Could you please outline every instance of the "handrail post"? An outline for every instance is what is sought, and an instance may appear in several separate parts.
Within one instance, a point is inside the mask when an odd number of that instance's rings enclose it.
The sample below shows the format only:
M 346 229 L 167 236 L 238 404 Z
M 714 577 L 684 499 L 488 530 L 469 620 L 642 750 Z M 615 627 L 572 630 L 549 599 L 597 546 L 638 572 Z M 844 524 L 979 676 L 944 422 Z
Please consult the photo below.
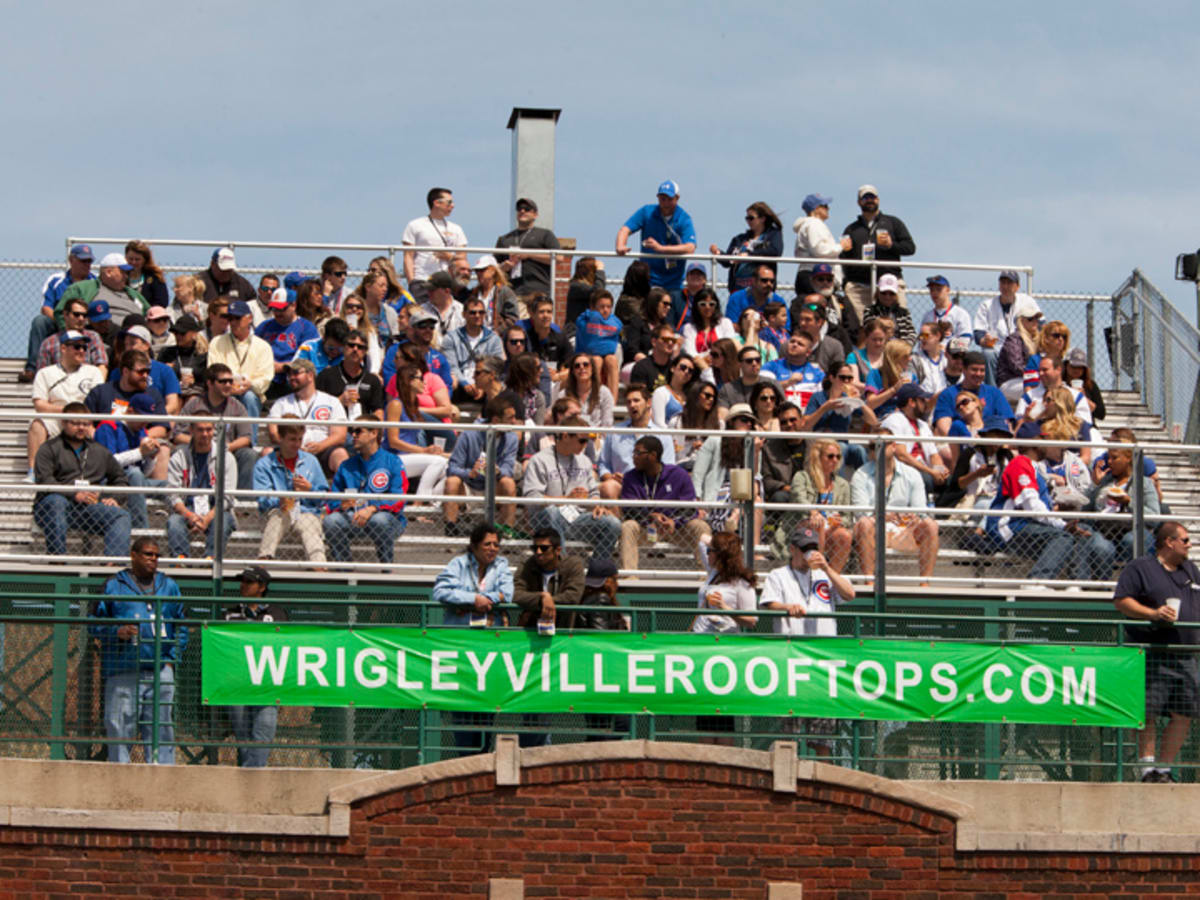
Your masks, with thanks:
M 1095 297 L 1088 299 L 1086 306 L 1086 347 L 1088 367 L 1089 373 L 1095 372 Z
M 1145 554 L 1144 490 L 1144 452 L 1139 445 L 1133 449 L 1133 481 L 1130 495 L 1132 499 L 1133 533 L 1133 558 L 1139 558 Z
M 881 435 L 876 438 L 875 463 L 875 517 L 874 592 L 875 608 L 878 613 L 886 610 L 886 577 L 884 563 L 886 552 L 886 494 L 887 490 L 886 477 L 886 443 Z
M 551 300 L 555 318 L 557 318 L 556 290 L 557 274 L 557 251 L 552 248 L 549 252 L 550 261 L 549 294 L 549 299 Z
M 152 705 L 150 758 L 146 763 L 157 764 L 159 751 L 160 709 L 159 701 L 161 688 L 160 672 L 162 663 L 162 634 L 165 628 L 162 618 L 162 598 L 156 595 L 153 599 L 153 617 L 152 624 L 154 636 L 154 660 L 151 701 Z M 135 699 L 135 709 L 138 704 L 138 699 Z
M 743 440 L 744 460 L 745 466 L 750 473 L 750 488 L 748 498 L 742 501 L 742 521 L 740 530 L 742 535 L 744 558 L 747 568 L 752 571 L 754 567 L 755 541 L 755 530 L 754 523 L 755 509 L 754 500 L 755 440 L 753 431 L 746 431 Z
M 216 429 L 216 467 L 213 528 L 213 556 L 212 573 L 214 594 L 219 595 L 222 590 L 224 546 L 225 542 L 225 485 L 226 465 L 225 461 L 226 431 L 222 425 Z
M 486 463 L 484 467 L 485 483 L 485 520 L 489 523 L 496 523 L 496 474 L 497 470 L 496 459 L 496 433 L 493 425 L 489 424 L 485 434 L 485 445 Z

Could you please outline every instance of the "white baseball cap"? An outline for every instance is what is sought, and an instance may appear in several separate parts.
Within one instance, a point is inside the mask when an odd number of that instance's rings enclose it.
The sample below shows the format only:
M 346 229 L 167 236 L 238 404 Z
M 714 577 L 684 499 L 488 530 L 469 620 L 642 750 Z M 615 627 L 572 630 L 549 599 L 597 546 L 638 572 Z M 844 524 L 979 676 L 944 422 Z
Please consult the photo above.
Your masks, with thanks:
M 129 271 L 133 268 L 127 261 L 123 253 L 115 252 L 110 252 L 101 259 L 100 264 L 100 268 L 111 267 L 118 267 L 125 271 Z

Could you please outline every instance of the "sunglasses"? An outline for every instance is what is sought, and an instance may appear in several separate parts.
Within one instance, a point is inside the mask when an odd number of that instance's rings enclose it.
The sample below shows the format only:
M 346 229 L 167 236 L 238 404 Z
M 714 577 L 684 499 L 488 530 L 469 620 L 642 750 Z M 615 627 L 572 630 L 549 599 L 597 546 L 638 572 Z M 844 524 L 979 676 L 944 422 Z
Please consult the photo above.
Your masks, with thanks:
M 580 362 L 582 363 L 577 363 L 572 366 L 572 369 L 577 370 L 590 370 L 592 367 L 591 363 L 587 362 Z
M 543 544 L 536 544 L 532 545 L 533 552 L 542 553 L 548 552 L 554 549 L 554 545 L 550 543 Z
M 88 313 L 84 310 L 69 310 L 64 313 L 68 316 L 85 317 Z
M 436 326 L 435 327 L 435 323 L 430 322 L 426 322 L 412 326 L 417 330 L 434 330 Z
M 841 459 L 841 454 L 837 452 L 827 452 L 829 453 L 822 454 L 822 458 L 827 459 Z
M 346 304 L 344 307 L 345 310 L 350 311 L 356 311 L 360 312 L 364 311 L 365 307 L 359 304 Z
M 364 427 L 353 427 L 348 430 L 351 435 L 356 436 L 360 434 L 365 432 L 369 432 L 371 429 Z
M 716 398 L 716 394 L 711 392 L 702 392 L 699 396 L 704 399 L 712 400 Z
M 471 316 L 480 316 L 485 315 L 485 310 L 481 309 L 472 309 L 466 311 L 466 315 Z
M 974 401 L 969 398 L 966 398 L 955 403 L 955 408 L 963 408 L 969 405 Z
M 148 366 L 143 368 L 137 368 L 133 370 L 136 374 L 143 375 L 150 374 L 151 370 Z
M 855 375 L 837 375 L 838 380 L 844 383 L 852 383 L 855 379 Z
M 522 338 L 515 339 L 509 338 L 506 343 L 513 345 L 524 345 L 527 343 L 526 339 Z
M 328 274 L 333 277 L 346 277 L 348 273 L 347 270 L 339 270 L 337 271 L 333 271 Z
M 364 343 L 353 342 L 355 343 L 348 343 L 343 346 L 347 349 L 351 349 L 366 350 L 368 346 Z
M 772 394 L 767 393 L 760 396 L 757 402 L 769 402 L 773 404 L 777 402 L 777 398 Z
M 1064 339 L 1064 341 L 1067 337 L 1066 333 L 1057 332 L 1051 333 L 1047 332 L 1046 336 L 1049 338 Z
M 772 285 L 776 284 L 776 279 L 764 279 L 760 278 L 756 280 L 761 284 L 768 284 Z
M 761 364 L 761 357 L 748 357 L 742 359 L 741 362 L 749 364 Z
M 86 342 L 70 342 L 62 344 L 62 346 L 67 348 L 79 350 L 86 350 L 88 346 Z
M 695 369 L 689 365 L 681 365 L 676 368 L 677 372 L 687 375 L 694 373 Z
M 231 376 L 226 378 L 221 378 L 215 379 L 216 383 L 224 385 L 231 385 L 234 383 L 234 379 Z

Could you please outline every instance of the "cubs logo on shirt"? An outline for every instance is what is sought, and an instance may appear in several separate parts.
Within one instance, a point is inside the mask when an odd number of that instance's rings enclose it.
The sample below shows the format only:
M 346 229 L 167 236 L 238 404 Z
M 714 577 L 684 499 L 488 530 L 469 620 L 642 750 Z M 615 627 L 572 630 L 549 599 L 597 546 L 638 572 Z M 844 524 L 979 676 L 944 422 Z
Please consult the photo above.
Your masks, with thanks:
M 328 406 L 320 406 L 313 411 L 313 419 L 319 421 L 326 421 L 331 418 L 332 412 Z
M 390 481 L 389 473 L 385 470 L 378 470 L 371 474 L 369 481 L 372 487 L 380 491 L 386 490 L 388 488 Z
M 829 582 L 822 580 L 816 583 L 813 588 L 815 594 L 822 600 L 827 603 L 832 602 L 832 595 Z

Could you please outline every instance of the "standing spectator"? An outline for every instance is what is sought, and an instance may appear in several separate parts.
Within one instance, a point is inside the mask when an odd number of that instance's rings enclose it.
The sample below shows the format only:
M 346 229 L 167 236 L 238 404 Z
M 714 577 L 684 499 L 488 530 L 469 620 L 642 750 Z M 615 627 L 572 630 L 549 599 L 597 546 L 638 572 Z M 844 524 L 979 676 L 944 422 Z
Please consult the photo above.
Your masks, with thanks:
M 323 492 L 329 490 L 326 478 L 316 457 L 302 449 L 305 427 L 297 418 L 295 423 L 289 422 L 275 426 L 278 440 L 275 450 L 259 459 L 253 468 L 253 488 L 258 494 L 258 509 L 265 517 L 258 554 L 259 559 L 273 559 L 282 538 L 292 529 L 299 535 L 308 561 L 321 569 L 326 561 L 322 524 L 323 502 L 320 498 L 298 498 L 267 496 L 268 491 Z
M 723 253 L 717 244 L 711 244 L 709 250 L 713 254 L 743 257 L 781 257 L 783 252 L 782 225 L 776 213 L 763 201 L 753 202 L 746 210 L 745 219 L 747 226 L 746 230 L 735 235 Z M 759 267 L 751 262 L 739 262 L 723 259 L 718 261 L 721 266 L 730 270 L 728 281 L 728 290 L 730 294 L 749 288 Z M 766 265 L 774 272 L 777 266 L 773 262 Z
M 83 333 L 87 345 L 83 362 L 96 367 L 107 377 L 109 360 L 107 347 L 100 334 L 89 326 L 88 305 L 80 299 L 74 299 L 64 304 L 63 317 L 66 326 L 64 330 L 50 335 L 42 342 L 37 351 L 36 366 L 37 370 L 61 363 L 61 342 L 66 331 L 74 331 Z M 103 304 L 103 300 L 96 303 Z
M 937 522 L 923 512 L 929 507 L 924 485 L 918 473 L 909 466 L 895 464 L 895 442 L 884 444 L 883 461 L 871 459 L 855 472 L 851 480 L 851 505 L 874 507 L 876 495 L 876 466 L 882 464 L 885 468 L 884 480 L 886 516 L 886 547 L 900 552 L 917 554 L 922 586 L 927 586 L 935 564 L 939 548 L 939 534 Z M 854 538 L 861 569 L 867 576 L 867 586 L 873 585 L 876 552 L 874 515 L 859 515 L 854 525 Z M 875 430 L 879 434 L 889 434 L 882 425 Z
M 339 398 L 348 421 L 355 419 L 364 414 L 381 420 L 388 400 L 381 379 L 366 368 L 367 339 L 359 330 L 353 330 L 348 333 L 344 344 L 342 360 L 336 365 L 326 367 L 317 377 L 315 383 L 317 391 Z
M 476 263 L 473 270 L 476 274 L 477 284 L 467 295 L 463 302 L 465 306 L 471 298 L 483 301 L 485 308 L 485 324 L 499 328 L 506 327 L 528 316 L 528 307 L 524 298 L 538 292 L 527 291 L 519 298 L 510 285 L 501 267 L 494 256 L 485 253 Z
M 267 305 L 271 315 L 255 328 L 255 335 L 270 345 L 274 360 L 274 376 L 267 394 L 267 399 L 274 399 L 288 392 L 285 368 L 295 358 L 300 346 L 306 342 L 320 340 L 320 335 L 315 326 L 308 320 L 297 316 L 293 293 L 281 288 L 273 294 Z
M 987 367 L 987 381 L 989 385 L 997 386 L 997 369 L 1001 348 L 1005 340 L 1016 328 L 1016 312 L 1022 307 L 1017 304 L 1019 298 L 1027 299 L 1026 309 L 1031 303 L 1033 309 L 1040 309 L 1031 296 L 1019 292 L 1020 276 L 1015 270 L 1003 270 L 998 277 L 998 294 L 986 300 L 977 308 L 973 321 L 975 341 L 983 351 Z
M 840 568 L 828 562 L 819 547 L 819 536 L 810 528 L 801 526 L 795 529 L 788 540 L 789 564 L 772 570 L 767 576 L 758 608 L 788 613 L 786 617 L 773 617 L 771 621 L 774 634 L 833 637 L 837 635 L 837 621 L 822 614 L 834 613 L 838 602 L 852 600 L 855 594 L 854 587 L 840 572 Z M 818 756 L 829 757 L 833 751 L 829 739 L 838 733 L 837 719 L 810 718 L 798 723 L 804 732 L 819 736 L 820 740 L 810 742 Z M 810 612 L 820 617 L 809 618 Z
M 639 568 L 639 546 L 652 545 L 661 540 L 669 542 L 695 555 L 699 564 L 703 566 L 701 539 L 713 534 L 701 512 L 693 508 L 678 508 L 670 505 L 673 501 L 691 502 L 696 499 L 690 474 L 678 466 L 662 463 L 663 443 L 657 437 L 645 436 L 636 442 L 633 452 L 633 467 L 622 480 L 620 498 L 624 501 L 663 501 L 661 507 L 629 507 L 623 510 L 620 534 L 620 552 L 621 568 L 631 570 Z
M 128 273 L 131 268 L 121 253 L 109 253 L 99 261 L 99 279 L 86 279 L 75 282 L 62 293 L 54 310 L 57 329 L 61 331 L 65 324 L 62 314 L 68 300 L 79 299 L 90 305 L 94 300 L 104 300 L 109 306 L 110 314 L 122 323 L 128 315 L 144 315 L 149 305 L 140 293 L 128 286 Z
M 721 338 L 733 338 L 736 333 L 732 322 L 721 314 L 719 301 L 715 292 L 710 288 L 705 287 L 698 291 L 693 298 L 690 315 L 681 330 L 683 351 L 693 357 L 705 356 L 705 368 L 712 363 L 707 356 Z
M 806 216 L 799 217 L 792 223 L 795 235 L 794 256 L 804 258 L 837 259 L 843 250 L 850 249 L 851 241 L 844 237 L 839 241 L 834 238 L 827 224 L 831 198 L 814 193 L 806 196 L 801 204 Z M 802 297 L 816 290 L 813 280 L 813 263 L 799 263 L 795 285 L 796 295 Z M 830 284 L 843 278 L 840 267 L 829 266 Z
M 829 510 L 811 510 L 808 515 L 807 527 L 816 535 L 820 552 L 828 554 L 830 571 L 842 573 L 849 558 L 852 536 L 846 524 L 851 516 L 841 510 L 851 503 L 851 485 L 837 473 L 842 463 L 842 452 L 838 443 L 830 439 L 816 439 L 811 441 L 804 467 L 794 475 L 791 486 L 792 501 L 798 504 L 835 507 Z
M 1171 768 L 1190 730 L 1191 721 L 1200 711 L 1200 680 L 1195 653 L 1168 649 L 1173 646 L 1196 644 L 1200 638 L 1200 629 L 1175 627 L 1177 622 L 1194 623 L 1200 620 L 1200 569 L 1189 559 L 1190 539 L 1186 526 L 1170 520 L 1157 526 L 1154 550 L 1128 564 L 1118 578 L 1113 597 L 1115 607 L 1127 617 L 1147 624 L 1126 625 L 1127 640 L 1151 645 L 1146 657 L 1145 698 L 1145 723 L 1138 737 L 1139 761 L 1143 768 L 1142 783 L 1174 783 Z M 1156 753 L 1158 719 L 1169 718 Z
M 18 376 L 19 383 L 32 383 L 36 368 L 35 364 L 39 348 L 48 337 L 62 326 L 79 328 L 78 323 L 56 322 L 56 310 L 67 289 L 77 282 L 96 279 L 90 270 L 94 259 L 92 248 L 86 244 L 75 244 L 68 250 L 66 271 L 50 275 L 42 286 L 42 304 L 38 315 L 34 317 L 30 325 L 25 368 Z M 90 300 L 84 300 L 86 308 Z
M 110 453 L 88 436 L 91 424 L 88 419 L 65 419 L 60 434 L 48 440 L 39 448 L 34 465 L 35 483 L 42 485 L 75 485 L 75 492 L 40 492 L 35 496 L 33 510 L 34 520 L 45 535 L 47 555 L 63 555 L 67 553 L 66 540 L 68 528 L 76 528 L 86 533 L 103 535 L 105 557 L 120 557 L 128 545 L 131 528 L 130 516 L 116 497 L 105 497 L 99 490 L 81 489 L 85 487 L 128 486 L 128 480 L 123 469 Z M 82 403 L 73 402 L 64 405 L 63 413 L 87 415 L 88 408 Z
M 522 486 L 523 495 L 528 498 L 555 498 L 567 501 L 574 499 L 599 499 L 600 493 L 591 462 L 584 452 L 590 438 L 588 434 L 579 432 L 565 433 L 556 435 L 554 447 L 537 452 L 530 460 L 525 470 Z M 554 528 L 566 540 L 582 541 L 594 547 L 594 556 L 607 557 L 612 555 L 621 527 L 618 519 L 602 506 L 580 507 L 567 502 L 548 505 L 529 506 L 531 527 L 535 530 L 544 527 Z M 569 417 L 561 423 L 565 427 L 585 428 L 587 424 L 581 417 Z
M 450 262 L 456 259 L 466 259 L 466 254 L 455 249 L 469 244 L 462 228 L 448 219 L 455 206 L 450 189 L 434 187 L 428 191 L 426 198 L 429 214 L 412 219 L 406 226 L 402 236 L 402 244 L 409 246 L 443 247 L 443 250 L 405 250 L 403 258 L 403 272 L 409 291 L 419 304 L 428 298 L 428 281 L 435 271 L 449 272 Z
M 943 336 L 943 342 L 955 337 L 973 338 L 972 316 L 951 297 L 950 284 L 945 276 L 938 274 L 927 278 L 927 285 L 932 303 L 932 309 L 921 319 L 922 325 L 928 323 L 947 328 Z
M 278 708 L 272 705 L 256 706 L 234 706 L 226 708 L 237 744 L 238 767 L 267 767 L 271 750 L 269 746 L 274 740 L 277 726 Z M 240 574 L 240 602 L 226 608 L 225 621 L 250 621 L 267 623 L 288 622 L 287 610 L 266 600 L 271 578 L 267 570 L 260 566 L 251 566 Z
M 261 417 L 267 389 L 275 374 L 274 357 L 270 344 L 252 333 L 253 317 L 248 303 L 242 300 L 235 300 L 229 303 L 227 311 L 220 316 L 228 325 L 228 331 L 212 339 L 209 346 L 208 365 L 219 363 L 228 366 L 235 379 L 232 395 L 237 397 L 251 417 Z M 252 442 L 257 444 L 258 425 L 252 427 Z
M 633 466 L 633 450 L 637 440 L 653 431 L 651 393 L 644 385 L 635 383 L 630 385 L 626 393 L 626 407 L 629 417 L 618 425 L 619 430 L 608 433 L 603 438 L 598 459 L 598 469 L 601 477 L 600 494 L 605 500 L 614 500 L 619 497 L 624 475 Z M 664 447 L 662 462 L 675 463 L 673 441 Z
M 179 599 L 165 601 L 158 607 L 146 597 L 178 599 L 182 595 L 176 582 L 157 571 L 160 547 L 154 538 L 142 537 L 133 542 L 130 552 L 131 565 L 106 581 L 103 599 L 97 603 L 89 633 L 99 641 L 104 684 L 104 709 L 106 736 L 110 739 L 108 761 L 128 764 L 130 760 L 130 742 L 140 735 L 145 761 L 173 766 L 176 757 L 174 722 L 177 666 L 187 646 L 188 630 L 182 621 L 187 613 Z M 157 705 L 158 743 L 157 759 L 151 758 L 154 705 Z M 123 624 L 102 624 L 105 619 L 138 620 Z M 156 658 L 161 667 L 155 672 Z
M 218 460 L 214 451 L 214 424 L 210 422 L 192 422 L 189 428 L 191 440 L 175 449 L 170 458 L 166 484 L 175 491 L 167 524 L 168 553 L 173 557 L 187 558 L 191 537 L 205 535 L 204 556 L 212 558 L 215 554 L 217 502 L 215 493 L 210 495 L 208 491 L 216 487 Z M 236 528 L 233 496 L 227 493 L 224 499 L 222 544 L 218 554 L 223 558 L 229 537 Z M 228 492 L 237 489 L 237 466 L 233 455 L 226 450 L 224 464 L 224 490 Z M 202 493 L 188 494 L 187 488 L 198 488 Z
M 238 301 L 248 303 L 255 298 L 255 290 L 253 285 L 236 271 L 236 258 L 232 248 L 224 247 L 214 250 L 208 268 L 195 274 L 204 282 L 205 290 L 203 300 L 210 304 L 218 297 L 224 297 L 231 303 Z
M 303 449 L 317 457 L 326 473 L 332 475 L 348 457 L 345 447 L 347 434 L 345 412 L 339 398 L 318 390 L 315 384 L 315 367 L 308 359 L 296 359 L 285 370 L 291 392 L 279 398 L 271 407 L 269 418 L 281 418 L 286 415 L 294 415 L 306 423 Z M 277 426 L 269 425 L 272 444 L 278 444 Z
M 574 272 L 567 289 L 565 321 L 569 337 L 573 335 L 574 324 L 579 315 L 589 308 L 592 291 L 605 287 L 604 270 L 596 257 L 585 256 L 576 258 Z
M 515 207 L 516 228 L 497 238 L 495 245 L 498 249 L 508 249 L 514 252 L 495 254 L 499 264 L 518 295 L 524 296 L 536 293 L 553 294 L 550 267 L 551 257 L 547 251 L 560 249 L 559 241 L 552 231 L 535 225 L 539 213 L 536 202 L 528 198 L 518 198 Z
M 432 599 L 442 605 L 444 612 L 444 624 L 454 626 L 481 624 L 488 626 L 508 624 L 505 611 L 495 608 L 501 604 L 512 602 L 515 594 L 513 574 L 506 557 L 500 555 L 501 535 L 495 524 L 482 523 L 474 527 L 470 535 L 467 551 L 451 559 L 436 578 L 432 592 Z
M 725 316 L 732 322 L 738 323 L 746 309 L 751 309 L 759 314 L 759 328 L 765 320 L 765 308 L 773 302 L 788 307 L 784 297 L 776 292 L 776 276 L 774 268 L 767 264 L 758 264 L 753 279 L 747 287 L 730 294 L 725 307 Z M 785 327 L 791 331 L 790 313 Z
M 717 397 L 723 420 L 730 409 L 736 404 L 749 404 L 752 389 L 761 381 L 762 353 L 755 347 L 747 346 L 740 349 L 737 354 L 740 375 L 738 379 L 726 382 L 720 389 Z
M 551 396 L 552 403 L 562 397 L 571 397 L 579 403 L 580 413 L 591 426 L 598 428 L 607 428 L 612 426 L 614 418 L 614 396 L 607 386 L 601 383 L 594 359 L 587 354 L 580 352 L 569 358 L 567 366 L 568 375 L 564 381 L 554 386 Z
M 33 386 L 32 395 L 34 410 L 39 413 L 62 413 L 67 403 L 83 401 L 91 389 L 104 381 L 103 374 L 98 367 L 83 362 L 89 345 L 86 336 L 81 331 L 69 330 L 61 334 L 60 348 L 61 362 L 38 370 Z M 33 481 L 34 463 L 39 449 L 47 439 L 57 436 L 61 430 L 61 420 L 36 418 L 31 421 L 27 436 L 27 456 L 29 467 L 29 481 Z
M 124 256 L 131 267 L 128 278 L 128 286 L 139 292 L 151 307 L 160 307 L 165 309 L 169 304 L 169 297 L 164 274 L 160 266 L 155 262 L 151 248 L 146 242 L 139 240 L 131 240 L 125 245 Z
M 565 628 L 573 627 L 576 615 L 570 608 L 579 604 L 584 591 L 585 569 L 583 561 L 576 556 L 563 556 L 561 536 L 554 528 L 541 528 L 532 537 L 532 554 L 523 562 L 514 579 L 514 602 L 522 609 L 518 624 L 527 627 L 539 622 L 552 622 Z
M 882 262 L 898 262 L 902 256 L 915 254 L 916 245 L 904 222 L 895 216 L 880 213 L 878 191 L 873 185 L 866 184 L 859 187 L 857 194 L 861 215 L 844 229 L 843 235 L 850 238 L 851 247 L 846 248 L 843 242 L 842 259 L 875 260 Z M 872 270 L 869 265 L 846 266 L 845 288 L 849 309 L 856 317 L 855 321 L 846 323 L 852 331 L 865 321 L 864 312 L 870 300 Z M 907 308 L 905 289 L 900 266 L 884 264 L 876 267 L 877 278 L 891 273 L 898 279 L 898 301 L 900 306 Z
M 479 496 L 486 488 L 486 471 L 490 467 L 496 471 L 496 496 L 515 497 L 517 490 L 516 484 L 517 462 L 520 438 L 517 432 L 509 430 L 500 431 L 495 442 L 495 459 L 489 459 L 486 449 L 486 432 L 471 430 L 461 433 L 450 456 L 444 491 L 446 496 Z M 517 395 L 506 391 L 487 401 L 480 421 L 508 428 L 519 424 L 521 403 Z M 464 532 L 458 522 L 459 504 L 447 501 L 444 506 L 444 530 L 447 537 L 458 536 Z M 499 504 L 496 511 L 496 518 L 501 529 L 514 534 L 517 508 L 515 504 Z
M 575 344 L 578 353 L 587 354 L 602 383 L 606 385 L 610 394 L 615 397 L 619 388 L 620 367 L 619 363 L 620 337 L 623 326 L 621 322 L 613 313 L 613 297 L 607 290 L 598 290 L 592 293 L 589 309 L 580 315 L 576 321 Z
M 406 529 L 407 521 L 403 514 L 404 496 L 408 489 L 408 481 L 403 463 L 397 455 L 380 447 L 380 429 L 356 424 L 375 420 L 362 415 L 350 429 L 356 454 L 348 458 L 338 469 L 332 481 L 331 491 L 339 493 L 364 493 L 372 495 L 372 499 L 327 500 L 329 512 L 324 521 L 324 529 L 332 560 L 347 562 L 350 558 L 350 542 L 358 534 L 363 534 L 374 543 L 378 562 L 389 565 L 394 557 L 394 544 Z
M 628 240 L 632 233 L 641 231 L 641 252 L 661 255 L 649 260 L 651 285 L 665 288 L 674 295 L 679 293 L 683 280 L 684 268 L 680 260 L 671 258 L 692 254 L 696 248 L 696 236 L 691 217 L 678 205 L 680 193 L 676 182 L 667 179 L 659 185 L 657 191 L 657 204 L 648 204 L 638 209 L 621 227 L 616 236 L 615 249 L 618 255 L 624 256 L 629 252 Z
M 232 396 L 235 380 L 229 367 L 221 363 L 214 363 L 204 370 L 205 385 L 203 393 L 191 396 L 181 410 L 181 416 L 210 416 L 226 418 L 245 418 L 248 412 L 238 399 Z M 247 423 L 230 423 L 225 424 L 225 450 L 234 454 L 238 472 L 238 488 L 244 490 L 251 488 L 254 467 L 259 455 L 252 442 L 252 426 Z M 178 425 L 172 438 L 175 443 L 185 443 L 191 440 L 186 428 Z

